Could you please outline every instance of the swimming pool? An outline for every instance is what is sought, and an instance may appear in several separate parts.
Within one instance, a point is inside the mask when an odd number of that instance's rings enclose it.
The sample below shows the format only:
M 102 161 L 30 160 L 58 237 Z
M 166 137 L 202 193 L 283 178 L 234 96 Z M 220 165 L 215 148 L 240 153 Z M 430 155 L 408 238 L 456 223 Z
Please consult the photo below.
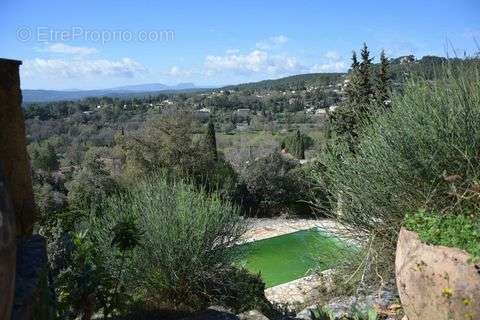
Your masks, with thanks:
M 251 272 L 260 274 L 265 283 L 267 288 L 281 284 L 309 275 L 315 270 L 321 271 L 334 267 L 340 259 L 344 258 L 346 254 L 351 253 L 351 249 L 342 241 L 316 228 L 313 228 L 244 244 L 235 247 L 236 263 L 244 267 Z

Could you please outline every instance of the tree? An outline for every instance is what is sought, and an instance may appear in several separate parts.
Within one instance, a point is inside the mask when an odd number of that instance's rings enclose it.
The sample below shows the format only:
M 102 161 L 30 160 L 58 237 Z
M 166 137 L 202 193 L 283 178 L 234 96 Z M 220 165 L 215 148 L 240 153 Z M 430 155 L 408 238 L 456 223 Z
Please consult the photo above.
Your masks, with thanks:
M 280 210 L 284 210 L 298 201 L 305 199 L 305 192 L 304 181 L 296 174 L 294 169 L 298 167 L 298 163 L 287 158 L 277 152 L 250 162 L 242 177 L 246 185 L 248 191 L 252 197 L 257 209 L 265 212 L 274 212 L 278 214 Z
M 70 207 L 73 211 L 85 213 L 97 213 L 103 200 L 105 199 L 117 189 L 117 184 L 113 178 L 105 168 L 105 167 L 94 150 L 89 150 L 81 167 L 74 175 L 72 181 L 66 183 L 66 187 L 68 190 L 68 202 Z
M 359 94 L 359 63 L 357 59 L 356 51 L 352 51 L 352 60 L 351 69 L 349 74 L 347 78 L 347 84 L 345 89 L 347 101 L 347 103 L 351 105 L 359 103 L 360 99 Z
M 350 72 L 347 79 L 348 80 L 345 91 L 346 93 L 346 102 L 329 115 L 328 125 L 329 131 L 329 136 L 332 137 L 332 133 L 335 133 L 335 141 L 338 142 L 346 143 L 350 151 L 354 154 L 358 138 L 359 125 L 359 115 L 366 109 L 363 105 L 366 99 L 362 96 L 364 91 L 362 88 L 362 77 L 361 72 L 363 67 L 363 71 L 368 70 L 358 62 L 356 52 L 353 50 L 352 57 L 352 63 Z M 362 58 L 366 57 L 366 61 L 370 61 L 368 57 L 369 53 L 365 48 L 362 51 Z
M 389 101 L 391 87 L 389 71 L 390 64 L 388 59 L 385 54 L 383 49 L 380 56 L 380 65 L 379 70 L 377 74 L 375 95 L 375 99 L 378 106 L 382 107 L 386 106 L 388 99 Z
M 352 51 L 352 70 L 357 70 L 359 66 L 358 59 L 357 61 L 357 56 L 355 51 Z
M 289 135 L 282 140 L 281 140 L 280 144 L 280 148 L 289 151 L 294 155 L 296 155 L 292 152 L 296 152 L 297 147 L 296 146 L 300 145 L 299 142 L 301 142 L 301 145 L 304 151 L 314 146 L 314 142 L 313 138 L 304 133 L 297 131 L 294 135 Z M 300 133 L 300 139 L 297 137 L 298 133 Z
M 49 172 L 54 171 L 58 169 L 59 165 L 58 157 L 54 146 L 48 142 L 34 147 L 33 146 L 32 157 L 32 163 L 34 168 L 42 170 Z
M 371 76 L 371 67 L 373 58 L 370 57 L 370 53 L 365 42 L 361 51 L 361 56 L 362 60 L 358 67 L 359 83 L 359 91 L 360 103 L 364 104 L 364 107 L 367 107 L 370 103 L 372 99 L 374 92 Z M 366 109 L 362 111 L 367 111 Z
M 291 153 L 292 155 L 299 159 L 305 159 L 305 149 L 304 140 L 302 135 L 299 130 L 297 130 L 295 135 L 294 142 L 292 146 Z
M 206 136 L 206 142 L 207 150 L 211 155 L 214 161 L 218 161 L 218 156 L 216 142 L 216 137 L 214 124 L 212 120 L 211 118 L 208 124 Z

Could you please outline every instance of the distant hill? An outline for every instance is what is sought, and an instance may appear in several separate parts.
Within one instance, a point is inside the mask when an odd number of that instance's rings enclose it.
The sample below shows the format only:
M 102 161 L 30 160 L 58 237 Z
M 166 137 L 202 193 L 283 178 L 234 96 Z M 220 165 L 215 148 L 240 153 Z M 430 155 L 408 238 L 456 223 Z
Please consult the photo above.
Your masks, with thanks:
M 406 56 L 401 56 L 396 58 L 390 59 L 390 75 L 393 81 L 400 84 L 405 82 L 409 78 L 418 76 L 430 80 L 434 80 L 443 77 L 447 68 L 450 72 L 457 69 L 461 72 L 462 68 L 468 68 L 469 64 L 474 63 L 478 63 L 479 58 L 473 57 L 463 58 L 450 58 L 428 55 L 418 58 L 412 55 L 408 55 Z M 373 68 L 378 68 L 380 64 L 376 64 Z
M 173 86 L 169 86 L 164 84 L 158 83 L 152 83 L 148 84 L 145 84 L 131 85 L 112 88 L 112 90 L 132 91 L 139 92 L 150 92 L 154 91 L 173 90 L 181 90 L 192 89 L 196 88 L 194 84 L 192 83 L 181 83 Z
M 307 74 L 303 74 L 286 77 L 278 79 L 264 80 L 263 81 L 226 86 L 221 89 L 227 90 L 277 90 L 298 88 L 316 85 L 325 85 L 337 83 L 345 74 L 343 73 L 311 73 Z
M 193 91 L 197 90 L 202 91 L 202 89 L 197 87 L 192 83 L 182 83 L 174 86 L 170 86 L 158 83 L 154 83 L 150 84 L 144 84 L 125 86 L 106 89 L 94 90 L 34 90 L 28 89 L 22 90 L 23 100 L 24 103 L 40 102 L 47 102 L 67 100 L 78 100 L 90 97 L 141 97 L 159 93 L 172 92 Z

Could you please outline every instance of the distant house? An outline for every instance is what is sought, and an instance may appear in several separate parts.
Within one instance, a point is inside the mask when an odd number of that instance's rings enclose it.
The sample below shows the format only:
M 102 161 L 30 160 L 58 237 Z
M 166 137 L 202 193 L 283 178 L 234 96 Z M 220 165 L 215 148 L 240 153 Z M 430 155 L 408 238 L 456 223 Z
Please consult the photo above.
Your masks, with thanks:
M 209 118 L 210 116 L 211 110 L 208 108 L 204 108 L 206 107 L 199 109 L 194 111 L 194 115 L 199 119 L 201 120 L 205 120 Z

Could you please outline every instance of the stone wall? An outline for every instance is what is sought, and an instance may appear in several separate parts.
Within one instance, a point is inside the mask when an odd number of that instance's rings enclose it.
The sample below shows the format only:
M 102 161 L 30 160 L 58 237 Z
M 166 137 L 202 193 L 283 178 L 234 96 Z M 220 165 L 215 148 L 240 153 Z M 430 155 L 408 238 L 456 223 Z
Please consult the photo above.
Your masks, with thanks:
M 0 59 L 0 160 L 3 164 L 5 175 L 7 188 L 11 198 L 15 216 L 17 236 L 22 236 L 31 235 L 36 215 L 33 194 L 30 164 L 26 148 L 26 139 L 24 119 L 21 107 L 22 99 L 20 88 L 19 67 L 21 63 L 20 61 Z
M 37 319 L 53 319 L 54 313 L 54 296 L 49 288 L 46 246 L 44 238 L 38 235 L 31 235 L 36 218 L 36 213 L 33 192 L 30 163 L 26 148 L 26 134 L 23 114 L 21 106 L 22 100 L 20 86 L 19 71 L 20 61 L 0 59 L 0 319 L 26 320 Z
M 0 319 L 9 319 L 11 311 L 11 307 L 13 299 L 15 280 L 16 256 L 16 229 L 13 209 L 7 189 L 1 163 L 0 164 Z

